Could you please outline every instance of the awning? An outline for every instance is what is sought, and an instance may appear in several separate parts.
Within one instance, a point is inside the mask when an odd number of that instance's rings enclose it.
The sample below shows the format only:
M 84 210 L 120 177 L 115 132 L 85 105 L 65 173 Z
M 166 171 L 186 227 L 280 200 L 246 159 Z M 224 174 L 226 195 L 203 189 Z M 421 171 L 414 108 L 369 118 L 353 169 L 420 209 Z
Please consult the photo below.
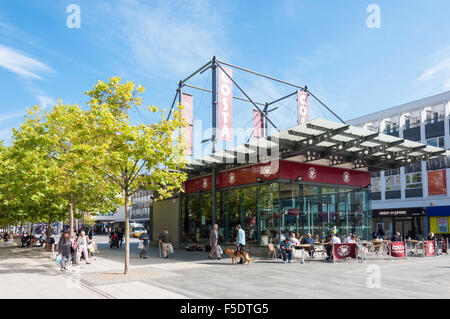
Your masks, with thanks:
M 213 166 L 223 169 L 277 159 L 281 159 L 327 166 L 330 166 L 361 170 L 372 172 L 397 168 L 417 162 L 425 161 L 431 158 L 449 156 L 450 152 L 443 149 L 385 134 L 375 132 L 354 126 L 318 118 L 268 137 L 254 139 L 248 143 L 243 144 L 188 162 L 189 173 L 194 175 L 207 171 Z

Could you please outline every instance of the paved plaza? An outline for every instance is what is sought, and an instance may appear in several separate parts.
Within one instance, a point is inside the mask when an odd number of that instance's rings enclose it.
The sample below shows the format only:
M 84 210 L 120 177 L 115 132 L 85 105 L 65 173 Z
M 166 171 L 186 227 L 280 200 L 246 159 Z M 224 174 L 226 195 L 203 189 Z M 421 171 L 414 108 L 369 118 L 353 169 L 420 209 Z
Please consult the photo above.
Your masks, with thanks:
M 139 259 L 136 238 L 131 241 L 131 269 L 128 275 L 122 275 L 124 249 L 109 249 L 106 236 L 97 236 L 93 239 L 99 242 L 99 251 L 96 255 L 96 260 L 89 265 L 83 263 L 77 266 L 71 266 L 69 271 L 61 272 L 49 253 L 39 248 L 0 248 L 0 298 L 104 298 L 108 299 L 121 298 L 263 298 L 450 298 L 450 257 L 446 255 L 435 257 L 412 257 L 405 260 L 373 260 L 361 262 L 327 263 L 320 260 L 313 260 L 306 263 L 286 264 L 258 257 L 251 265 L 232 265 L 229 258 L 219 260 L 209 260 L 205 252 L 190 252 L 178 250 L 168 259 L 159 258 L 158 249 L 151 246 L 148 259 Z

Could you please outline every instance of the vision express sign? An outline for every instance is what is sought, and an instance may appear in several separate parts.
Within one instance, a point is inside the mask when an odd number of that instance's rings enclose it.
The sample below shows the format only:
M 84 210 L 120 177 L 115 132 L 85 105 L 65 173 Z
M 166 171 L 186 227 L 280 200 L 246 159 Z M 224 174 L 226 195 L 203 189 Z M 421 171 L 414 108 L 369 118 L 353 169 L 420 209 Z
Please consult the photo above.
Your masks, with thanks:
M 372 217 L 402 217 L 421 216 L 425 216 L 425 209 L 421 207 L 416 207 L 418 208 L 404 208 L 388 209 L 384 209 L 372 210 Z

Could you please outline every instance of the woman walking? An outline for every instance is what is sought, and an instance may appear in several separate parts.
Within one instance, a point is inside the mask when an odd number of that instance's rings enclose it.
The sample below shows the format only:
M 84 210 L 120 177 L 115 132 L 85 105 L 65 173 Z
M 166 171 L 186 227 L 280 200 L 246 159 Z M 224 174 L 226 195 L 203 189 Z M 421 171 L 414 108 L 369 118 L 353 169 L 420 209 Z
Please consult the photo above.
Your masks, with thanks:
M 64 231 L 59 241 L 58 246 L 58 252 L 61 257 L 61 271 L 63 271 L 67 270 L 67 264 L 70 263 L 71 257 L 71 242 L 69 238 L 69 233 L 68 231 Z
M 77 237 L 76 234 L 73 234 L 71 240 L 70 238 L 71 244 L 71 250 L 72 264 L 78 264 L 79 254 L 77 241 Z
M 85 234 L 85 231 L 81 231 L 80 233 L 80 237 L 79 237 L 77 242 L 78 246 L 78 250 L 80 254 L 80 256 L 84 258 L 86 262 L 86 264 L 90 264 L 89 259 L 87 247 L 88 247 L 87 238 Z

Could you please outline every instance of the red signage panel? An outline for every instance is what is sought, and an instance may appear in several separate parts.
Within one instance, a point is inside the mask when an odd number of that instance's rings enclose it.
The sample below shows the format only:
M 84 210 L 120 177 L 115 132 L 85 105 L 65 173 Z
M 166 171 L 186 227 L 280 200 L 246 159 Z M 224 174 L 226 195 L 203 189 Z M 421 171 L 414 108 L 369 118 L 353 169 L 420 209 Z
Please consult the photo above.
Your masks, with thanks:
M 333 257 L 335 261 L 338 260 L 349 258 L 356 259 L 357 257 L 357 244 L 355 243 L 345 243 L 341 244 L 333 244 Z
M 231 80 L 227 75 L 228 74 L 231 78 L 233 73 L 231 68 L 224 67 L 225 72 L 224 73 L 220 67 L 218 70 L 218 135 L 217 139 L 223 141 L 233 141 L 233 124 L 232 126 L 233 118 L 233 84 Z
M 187 123 L 187 126 L 183 128 L 182 134 L 184 142 L 186 146 L 186 155 L 193 155 L 193 96 L 186 93 L 182 93 L 181 99 L 181 103 L 183 106 L 182 114 L 183 118 Z
M 255 138 L 263 137 L 264 135 L 264 122 L 263 115 L 260 111 L 256 110 L 253 110 L 253 120 L 254 130 L 254 134 L 253 134 Z
M 354 186 L 361 187 L 366 187 L 371 184 L 370 177 L 370 173 L 361 171 L 351 170 L 333 167 L 322 166 L 302 163 L 285 161 L 280 161 L 280 178 L 285 179 L 294 180 L 301 176 L 303 181 L 317 183 Z
M 406 245 L 404 241 L 395 241 L 397 242 L 392 242 L 390 243 L 389 252 L 387 253 L 393 257 L 402 258 L 406 258 Z
M 434 240 L 430 240 L 426 241 L 426 256 L 436 256 L 437 254 L 437 248 L 436 241 Z
M 309 95 L 308 93 L 304 91 L 298 90 L 297 93 L 298 114 L 297 123 L 300 124 L 306 123 L 308 121 L 309 115 L 308 97 Z
M 193 193 L 201 191 L 210 191 L 212 188 L 212 176 L 210 175 L 208 176 L 200 177 L 188 180 L 185 183 L 185 193 Z

